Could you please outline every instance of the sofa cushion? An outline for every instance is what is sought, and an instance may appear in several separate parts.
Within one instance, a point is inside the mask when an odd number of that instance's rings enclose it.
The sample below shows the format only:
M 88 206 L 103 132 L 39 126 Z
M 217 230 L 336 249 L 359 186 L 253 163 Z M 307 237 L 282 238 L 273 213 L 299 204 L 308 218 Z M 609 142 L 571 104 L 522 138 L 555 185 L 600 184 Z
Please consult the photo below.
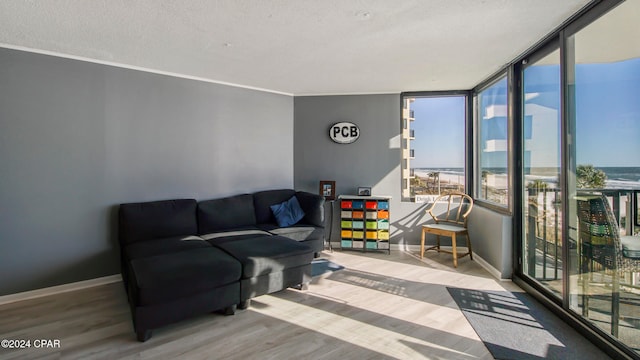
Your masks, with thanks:
M 128 244 L 158 238 L 163 238 L 175 236 L 192 235 L 197 234 L 196 208 L 197 204 L 196 200 L 192 199 L 177 199 L 171 200 L 121 204 L 119 208 L 119 239 L 122 244 Z
M 299 224 L 289 227 L 283 228 L 273 225 L 265 224 L 259 226 L 262 230 L 266 231 L 271 234 L 283 236 L 297 241 L 303 241 L 311 239 L 324 239 L 324 229 L 317 227 Z
M 272 205 L 281 203 L 291 198 L 295 194 L 295 190 L 285 189 L 279 190 L 270 190 L 257 192 L 253 194 L 255 212 L 255 216 L 257 224 L 272 223 L 277 223 L 270 207 Z
M 135 259 L 130 263 L 136 280 L 138 301 L 138 305 L 158 304 L 196 294 L 238 281 L 241 274 L 241 264 L 235 259 L 220 249 L 213 247 L 194 249 L 173 253 Z
M 244 279 L 281 271 L 290 268 L 310 264 L 313 258 L 313 251 L 309 246 L 290 239 L 279 236 L 273 236 L 269 237 L 264 237 L 254 238 L 218 243 L 210 241 L 212 245 L 218 247 L 231 255 L 241 262 L 243 270 L 242 278 Z
M 137 242 L 124 247 L 124 251 L 128 259 L 133 259 L 159 255 L 200 248 L 206 248 L 212 246 L 202 238 L 197 236 L 180 236 L 178 237 L 170 237 Z
M 621 236 L 621 242 L 623 254 L 624 258 L 625 257 L 636 259 L 640 259 L 640 237 L 636 236 Z
M 207 240 L 214 242 L 221 242 L 230 241 L 249 238 L 254 238 L 262 236 L 271 236 L 272 234 L 266 231 L 258 229 L 254 227 L 247 229 L 234 229 L 226 231 L 223 231 L 206 234 L 201 235 L 202 239 Z
M 307 192 L 302 191 L 298 191 L 295 195 L 301 207 L 305 213 L 305 217 L 303 218 L 303 222 L 312 225 L 319 227 L 324 227 L 324 210 L 325 200 L 322 196 L 315 194 Z
M 230 229 L 248 226 L 256 225 L 256 220 L 253 195 L 249 194 L 243 194 L 230 197 L 198 202 L 198 234 L 206 234 L 216 232 L 220 230 Z
M 270 206 L 271 209 L 277 222 L 280 227 L 288 227 L 293 225 L 299 222 L 305 215 L 296 197 L 292 196 L 291 198 L 286 201 L 279 204 L 275 204 Z

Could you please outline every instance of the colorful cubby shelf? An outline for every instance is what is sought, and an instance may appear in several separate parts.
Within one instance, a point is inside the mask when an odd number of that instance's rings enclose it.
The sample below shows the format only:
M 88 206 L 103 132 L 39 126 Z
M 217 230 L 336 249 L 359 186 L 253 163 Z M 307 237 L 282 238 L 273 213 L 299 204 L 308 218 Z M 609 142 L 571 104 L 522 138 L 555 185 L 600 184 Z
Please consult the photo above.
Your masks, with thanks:
M 362 196 L 340 195 L 339 200 L 340 211 L 341 245 L 341 249 L 354 249 L 363 251 L 384 250 L 390 252 L 390 222 L 389 197 Z

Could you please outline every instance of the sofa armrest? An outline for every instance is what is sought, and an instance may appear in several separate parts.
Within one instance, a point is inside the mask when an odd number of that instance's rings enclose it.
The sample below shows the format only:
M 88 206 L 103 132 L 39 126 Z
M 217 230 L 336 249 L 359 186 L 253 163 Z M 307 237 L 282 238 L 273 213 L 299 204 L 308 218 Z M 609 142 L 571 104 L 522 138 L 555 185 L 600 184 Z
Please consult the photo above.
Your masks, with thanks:
M 311 225 L 324 228 L 325 226 L 324 207 L 325 201 L 324 197 L 317 194 L 302 191 L 298 191 L 295 195 L 302 209 L 305 213 L 305 218 L 304 216 L 303 221 Z

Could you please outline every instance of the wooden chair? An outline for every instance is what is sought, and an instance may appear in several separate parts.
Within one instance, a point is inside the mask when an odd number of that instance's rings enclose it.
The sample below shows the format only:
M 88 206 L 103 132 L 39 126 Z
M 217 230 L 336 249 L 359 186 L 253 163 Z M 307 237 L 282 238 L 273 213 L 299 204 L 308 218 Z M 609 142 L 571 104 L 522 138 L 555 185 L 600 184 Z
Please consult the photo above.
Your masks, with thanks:
M 441 252 L 449 253 L 453 255 L 453 265 L 457 268 L 457 259 L 468 255 L 473 261 L 471 241 L 467 229 L 467 218 L 473 207 L 473 199 L 464 193 L 452 192 L 452 193 L 440 195 L 426 212 L 433 218 L 435 223 L 423 225 L 421 236 L 421 258 L 424 258 L 424 252 L 430 250 L 435 250 Z M 459 254 L 456 248 L 456 238 L 463 235 L 467 238 L 467 252 Z M 440 236 L 446 236 L 452 238 L 452 251 L 441 249 L 440 244 Z M 436 235 L 436 245 L 425 249 L 425 234 L 432 234 Z M 444 203 L 447 205 L 446 212 L 440 215 L 434 213 L 436 206 Z

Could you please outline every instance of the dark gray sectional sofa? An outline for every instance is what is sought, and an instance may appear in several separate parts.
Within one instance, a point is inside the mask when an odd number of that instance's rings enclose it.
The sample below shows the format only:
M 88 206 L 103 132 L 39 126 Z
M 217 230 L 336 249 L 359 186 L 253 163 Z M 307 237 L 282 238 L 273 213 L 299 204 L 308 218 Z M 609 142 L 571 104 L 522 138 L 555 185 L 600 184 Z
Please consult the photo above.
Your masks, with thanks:
M 127 291 L 135 331 L 139 341 L 145 341 L 151 337 L 153 329 L 199 314 L 221 310 L 232 315 L 237 307 L 246 308 L 253 297 L 278 291 L 293 286 L 303 286 L 310 281 L 311 261 L 324 247 L 324 197 L 310 193 L 284 189 L 266 191 L 198 202 L 194 199 L 181 199 L 121 204 L 119 208 L 119 240 L 121 248 L 122 277 Z M 296 198 L 305 216 L 293 226 L 279 227 L 270 206 L 284 202 L 292 198 Z

